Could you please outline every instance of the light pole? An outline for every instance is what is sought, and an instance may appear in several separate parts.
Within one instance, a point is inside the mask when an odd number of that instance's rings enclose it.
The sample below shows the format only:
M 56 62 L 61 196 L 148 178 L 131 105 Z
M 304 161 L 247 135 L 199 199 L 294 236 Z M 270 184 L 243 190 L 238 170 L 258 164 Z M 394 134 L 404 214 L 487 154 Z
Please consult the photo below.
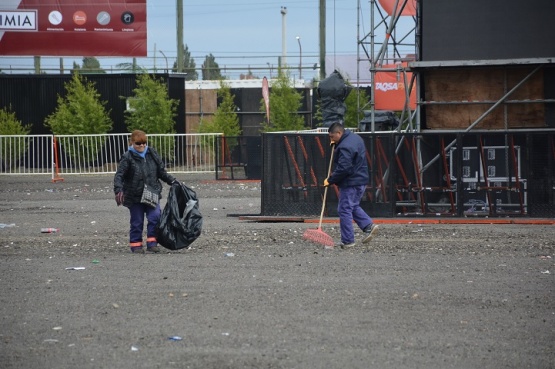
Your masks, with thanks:
M 302 47 L 301 45 L 300 36 L 296 36 L 297 42 L 298 40 L 299 50 L 299 79 L 302 79 Z
M 168 60 L 166 56 L 162 50 L 159 50 L 159 51 L 163 56 L 165 58 L 166 66 L 166 73 L 168 73 L 169 66 L 168 64 Z
M 285 68 L 287 67 L 286 56 L 286 20 L 287 8 L 282 6 L 281 8 L 282 20 L 282 56 L 281 63 L 283 63 L 279 66 Z

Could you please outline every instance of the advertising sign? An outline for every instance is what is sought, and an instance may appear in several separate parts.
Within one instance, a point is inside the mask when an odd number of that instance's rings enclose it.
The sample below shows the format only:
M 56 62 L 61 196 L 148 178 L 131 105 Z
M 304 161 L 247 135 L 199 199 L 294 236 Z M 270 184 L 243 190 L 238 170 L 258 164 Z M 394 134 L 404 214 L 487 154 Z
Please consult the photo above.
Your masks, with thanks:
M 398 111 L 403 110 L 406 100 L 405 83 L 409 84 L 412 77 L 412 72 L 406 72 L 406 83 L 404 80 L 403 74 L 395 71 L 383 71 L 375 73 L 375 105 L 377 110 L 389 110 Z M 414 85 L 410 94 L 409 105 L 411 109 L 415 109 L 416 105 L 416 99 L 415 88 Z M 383 68 L 389 68 L 394 69 L 398 66 L 395 64 L 391 64 L 389 65 L 383 65 Z
M 147 43 L 146 0 L 1 0 L 0 5 L 0 55 L 7 56 L 123 56 L 147 56 Z

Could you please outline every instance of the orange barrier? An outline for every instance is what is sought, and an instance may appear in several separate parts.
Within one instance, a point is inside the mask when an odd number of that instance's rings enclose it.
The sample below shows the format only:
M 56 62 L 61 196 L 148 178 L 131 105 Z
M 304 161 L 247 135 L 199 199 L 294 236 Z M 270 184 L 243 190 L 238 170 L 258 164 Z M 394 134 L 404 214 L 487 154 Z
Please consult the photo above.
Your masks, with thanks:
M 64 181 L 64 179 L 59 176 L 59 164 L 58 153 L 57 140 L 55 136 L 53 136 L 53 140 L 54 160 L 54 166 L 55 174 L 52 180 L 53 184 L 59 181 Z

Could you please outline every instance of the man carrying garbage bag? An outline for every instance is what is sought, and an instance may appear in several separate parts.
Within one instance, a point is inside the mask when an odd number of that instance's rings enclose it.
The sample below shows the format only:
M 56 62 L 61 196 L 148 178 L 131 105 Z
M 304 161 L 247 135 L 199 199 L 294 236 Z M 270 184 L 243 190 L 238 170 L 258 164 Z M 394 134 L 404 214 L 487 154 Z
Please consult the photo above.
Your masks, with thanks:
M 159 244 L 168 249 L 173 250 L 177 250 L 190 247 L 188 246 L 201 235 L 203 219 L 199 207 L 199 202 L 196 194 L 193 190 L 182 183 L 175 182 L 170 189 L 167 202 L 162 212 L 160 220 L 157 227 L 157 239 Z

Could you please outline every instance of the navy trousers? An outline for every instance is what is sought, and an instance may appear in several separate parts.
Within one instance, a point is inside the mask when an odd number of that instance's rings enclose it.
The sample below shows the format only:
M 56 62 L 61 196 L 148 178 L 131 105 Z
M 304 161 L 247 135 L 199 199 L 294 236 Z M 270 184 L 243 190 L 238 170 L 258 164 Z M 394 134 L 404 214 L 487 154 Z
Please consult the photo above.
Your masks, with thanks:
M 360 206 L 360 202 L 366 188 L 366 185 L 359 185 L 361 186 L 346 187 L 340 188 L 338 208 L 337 209 L 340 221 L 340 226 L 341 240 L 344 244 L 353 243 L 354 241 L 354 233 L 353 220 L 362 230 L 374 222 L 372 220 L 368 215 Z
M 137 247 L 142 246 L 144 223 L 145 215 L 147 220 L 147 247 L 152 247 L 157 245 L 156 234 L 156 230 L 155 228 L 160 219 L 161 211 L 159 203 L 155 209 L 145 204 L 139 203 L 135 203 L 129 208 L 130 214 L 130 230 L 129 235 L 130 247 Z

